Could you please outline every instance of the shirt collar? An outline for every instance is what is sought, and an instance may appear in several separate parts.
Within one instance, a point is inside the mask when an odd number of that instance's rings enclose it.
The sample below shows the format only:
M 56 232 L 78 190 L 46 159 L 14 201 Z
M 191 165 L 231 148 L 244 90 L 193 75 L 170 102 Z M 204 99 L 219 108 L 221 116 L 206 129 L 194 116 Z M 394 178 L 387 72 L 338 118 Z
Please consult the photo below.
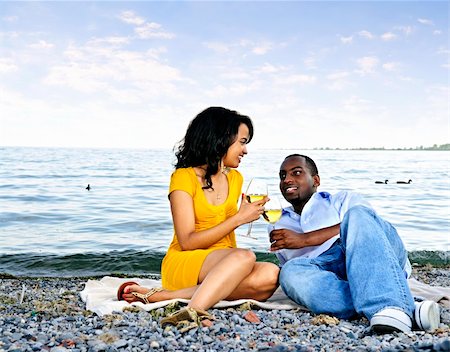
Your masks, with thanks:
M 300 215 L 296 213 L 292 205 L 287 207 L 282 209 L 282 216 L 285 215 L 290 217 L 296 219 L 300 217 Z

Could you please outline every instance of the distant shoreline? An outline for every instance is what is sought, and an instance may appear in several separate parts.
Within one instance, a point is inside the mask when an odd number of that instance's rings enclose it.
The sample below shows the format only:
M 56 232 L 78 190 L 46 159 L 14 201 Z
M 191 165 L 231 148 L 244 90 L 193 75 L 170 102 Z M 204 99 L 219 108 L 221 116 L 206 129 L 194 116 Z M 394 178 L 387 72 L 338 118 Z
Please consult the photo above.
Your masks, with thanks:
M 434 145 L 431 147 L 425 147 L 421 146 L 413 148 L 412 147 L 408 148 L 387 148 L 383 147 L 359 148 L 331 148 L 329 147 L 313 148 L 309 150 L 344 150 L 373 151 L 427 151 L 450 151 L 450 144 L 444 144 L 442 145 Z
M 393 148 L 377 147 L 341 148 L 337 147 L 323 147 L 303 148 L 299 148 L 303 150 L 325 150 L 354 151 L 450 151 L 450 143 L 439 145 L 436 144 L 430 147 L 422 147 L 424 146 L 411 147 Z M 82 147 L 78 146 L 29 146 L 23 145 L 19 146 L 5 145 L 0 145 L 0 149 L 7 148 L 25 148 L 48 149 L 68 149 L 101 150 L 103 149 L 108 150 L 157 150 L 172 151 L 172 147 L 94 147 L 86 146 Z M 283 147 L 281 148 L 267 148 L 272 150 L 275 149 L 287 150 L 300 149 L 296 147 Z M 257 148 L 261 150 L 266 148 Z

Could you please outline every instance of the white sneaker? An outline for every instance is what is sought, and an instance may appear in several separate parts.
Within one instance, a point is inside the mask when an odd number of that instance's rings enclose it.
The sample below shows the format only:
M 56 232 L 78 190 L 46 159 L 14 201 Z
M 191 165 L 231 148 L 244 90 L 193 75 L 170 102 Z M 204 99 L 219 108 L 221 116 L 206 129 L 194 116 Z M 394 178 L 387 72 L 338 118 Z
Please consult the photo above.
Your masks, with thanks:
M 397 332 L 411 332 L 412 324 L 411 318 L 404 312 L 399 309 L 393 308 L 386 308 L 375 314 L 370 321 L 370 326 L 373 331 L 377 333 L 382 334 Z
M 439 306 L 436 302 L 429 300 L 419 302 L 415 302 L 415 306 L 414 319 L 416 324 L 419 329 L 426 331 L 432 331 L 439 327 L 440 321 L 440 313 Z

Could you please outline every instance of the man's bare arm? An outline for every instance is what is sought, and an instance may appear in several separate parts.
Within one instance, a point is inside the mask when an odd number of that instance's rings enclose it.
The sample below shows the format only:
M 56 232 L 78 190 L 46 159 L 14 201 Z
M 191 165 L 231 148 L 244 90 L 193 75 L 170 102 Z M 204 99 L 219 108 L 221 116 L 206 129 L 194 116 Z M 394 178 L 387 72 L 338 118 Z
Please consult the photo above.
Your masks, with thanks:
M 297 249 L 306 247 L 319 245 L 338 234 L 339 234 L 340 230 L 340 223 L 333 225 L 328 227 L 313 231 L 302 234 L 297 233 L 291 230 L 281 229 L 273 230 L 270 234 L 271 248 L 270 246 L 271 251 L 275 251 L 281 249 Z

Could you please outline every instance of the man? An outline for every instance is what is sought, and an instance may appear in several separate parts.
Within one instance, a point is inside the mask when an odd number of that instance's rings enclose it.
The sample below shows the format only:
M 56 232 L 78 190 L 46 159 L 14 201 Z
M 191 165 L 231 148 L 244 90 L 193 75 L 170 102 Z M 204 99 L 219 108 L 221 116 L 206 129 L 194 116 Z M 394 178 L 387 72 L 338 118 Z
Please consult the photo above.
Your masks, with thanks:
M 392 225 L 378 216 L 367 201 L 358 193 L 343 191 L 334 195 L 324 192 L 316 192 L 321 182 L 315 162 L 307 156 L 295 154 L 286 157 L 280 168 L 280 190 L 284 197 L 292 206 L 283 210 L 282 216 L 270 232 L 271 250 L 276 252 L 282 266 L 280 274 L 280 284 L 283 290 L 292 300 L 307 307 L 316 314 L 323 313 L 331 314 L 343 319 L 348 319 L 361 314 L 369 319 L 371 328 L 378 333 L 388 333 L 396 331 L 411 332 L 413 315 L 418 327 L 428 330 L 436 329 L 440 323 L 439 308 L 435 302 L 425 301 L 415 304 L 407 282 L 411 268 L 403 243 Z

